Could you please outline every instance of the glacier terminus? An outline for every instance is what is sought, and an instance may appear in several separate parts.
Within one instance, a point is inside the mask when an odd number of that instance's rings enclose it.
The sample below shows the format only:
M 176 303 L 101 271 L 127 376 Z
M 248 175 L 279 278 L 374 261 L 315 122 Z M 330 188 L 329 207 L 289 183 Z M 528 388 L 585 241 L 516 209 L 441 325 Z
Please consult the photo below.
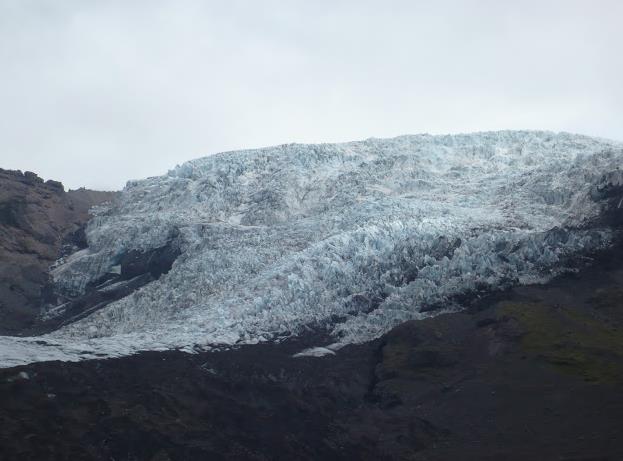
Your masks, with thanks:
M 88 247 L 62 260 L 51 270 L 55 288 L 68 296 L 79 296 L 118 269 L 121 256 L 131 251 L 144 252 L 173 245 L 179 253 L 168 272 L 128 295 L 50 333 L 34 337 L 0 337 L 0 366 L 5 367 L 47 360 L 78 360 L 128 355 L 141 351 L 178 349 L 191 351 L 283 340 L 317 328 L 326 329 L 332 341 L 308 352 L 313 355 L 337 352 L 342 346 L 375 339 L 399 323 L 461 308 L 460 298 L 476 291 L 501 289 L 516 284 L 541 283 L 568 269 L 574 258 L 608 246 L 614 236 L 602 218 L 608 199 L 607 188 L 623 186 L 623 144 L 574 134 L 533 131 L 503 131 L 456 135 L 414 135 L 336 144 L 297 144 L 218 154 L 187 162 L 164 175 L 127 183 L 118 201 L 97 210 L 86 231 Z M 53 305 L 46 315 L 55 315 Z

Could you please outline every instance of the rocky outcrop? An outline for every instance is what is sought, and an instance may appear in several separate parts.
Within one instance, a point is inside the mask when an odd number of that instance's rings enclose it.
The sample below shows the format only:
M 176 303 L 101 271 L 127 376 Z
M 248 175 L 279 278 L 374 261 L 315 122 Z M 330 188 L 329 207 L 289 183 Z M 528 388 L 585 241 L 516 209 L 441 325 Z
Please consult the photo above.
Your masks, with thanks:
M 603 203 L 602 208 L 601 219 L 605 225 L 619 228 L 623 227 L 623 170 L 617 169 L 605 175 L 601 178 L 600 184 L 591 190 L 591 198 L 596 201 L 600 201 Z
M 89 208 L 115 198 L 117 192 L 102 192 L 83 189 L 66 191 L 60 182 L 51 180 L 45 181 L 33 173 L 0 169 L 0 334 L 18 334 L 33 325 L 39 313 L 42 301 L 42 291 L 48 282 L 49 267 L 63 252 L 68 253 L 86 244 L 83 227 L 89 218 Z
M 46 308 L 43 314 L 43 320 L 37 327 L 35 333 L 48 332 L 81 319 L 113 302 L 131 294 L 140 288 L 156 280 L 162 275 L 168 273 L 180 253 L 177 237 L 173 236 L 166 244 L 161 247 L 145 251 L 132 250 L 122 254 L 118 258 L 118 264 L 114 272 L 109 272 L 99 279 L 87 285 L 83 293 L 76 295 L 63 293 L 62 287 L 58 287 L 52 283 L 45 287 L 44 300 Z

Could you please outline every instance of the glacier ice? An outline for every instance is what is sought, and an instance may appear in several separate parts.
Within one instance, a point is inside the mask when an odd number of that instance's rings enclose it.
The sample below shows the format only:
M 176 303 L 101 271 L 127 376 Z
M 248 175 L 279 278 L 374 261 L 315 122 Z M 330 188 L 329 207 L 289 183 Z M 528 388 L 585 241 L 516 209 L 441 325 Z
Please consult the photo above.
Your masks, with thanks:
M 444 136 L 418 135 L 336 144 L 302 145 L 296 144 L 213 155 L 180 165 L 163 176 L 128 182 L 118 203 L 99 210 L 87 228 L 88 248 L 72 255 L 52 270 L 56 285 L 69 294 L 81 294 L 89 283 L 118 268 L 119 256 L 128 251 L 157 249 L 174 239 L 182 251 L 171 270 L 160 279 L 76 322 L 44 336 L 29 338 L 0 337 L 0 367 L 51 359 L 69 360 L 126 355 L 142 350 L 197 349 L 283 339 L 317 326 L 328 327 L 334 340 L 330 349 L 375 338 L 399 323 L 454 308 L 457 297 L 477 289 L 494 289 L 512 284 L 540 282 L 565 269 L 565 258 L 608 245 L 611 238 L 609 229 L 587 225 L 599 216 L 601 204 L 594 191 L 608 183 L 623 182 L 618 169 L 623 160 L 623 144 L 562 132 L 506 131 Z

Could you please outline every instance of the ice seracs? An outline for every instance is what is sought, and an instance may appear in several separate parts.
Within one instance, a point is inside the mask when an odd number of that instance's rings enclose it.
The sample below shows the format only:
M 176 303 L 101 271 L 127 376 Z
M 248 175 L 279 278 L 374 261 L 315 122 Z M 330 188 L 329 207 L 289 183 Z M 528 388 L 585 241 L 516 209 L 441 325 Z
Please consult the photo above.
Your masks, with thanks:
M 345 344 L 373 339 L 402 321 L 433 314 L 429 306 L 451 309 L 457 296 L 475 290 L 540 281 L 564 269 L 564 258 L 609 244 L 611 230 L 591 225 L 603 206 L 594 191 L 618 176 L 614 173 L 623 162 L 622 144 L 566 133 L 505 131 L 449 136 L 416 135 L 338 144 L 302 145 L 297 144 L 214 155 L 182 164 L 163 176 L 128 183 L 117 205 L 100 211 L 87 228 L 88 249 L 70 257 L 52 273 L 59 288 L 75 295 L 117 267 L 121 256 L 129 251 L 156 249 L 174 240 L 182 251 L 169 272 L 134 293 L 78 321 L 48 335 L 34 339 L 0 338 L 0 364 L 46 360 L 52 356 L 64 360 L 123 355 L 138 351 L 180 348 L 189 351 L 216 345 L 250 344 L 300 334 L 310 327 L 329 327 L 333 338 L 332 352 Z

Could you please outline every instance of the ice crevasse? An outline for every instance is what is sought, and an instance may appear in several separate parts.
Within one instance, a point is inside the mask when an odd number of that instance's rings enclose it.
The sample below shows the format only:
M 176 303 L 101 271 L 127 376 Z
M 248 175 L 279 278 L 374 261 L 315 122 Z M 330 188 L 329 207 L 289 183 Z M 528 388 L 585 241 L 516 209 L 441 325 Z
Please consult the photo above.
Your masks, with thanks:
M 170 271 L 137 291 L 76 322 L 37 338 L 0 337 L 0 367 L 43 360 L 74 360 L 125 355 L 145 350 L 195 349 L 279 340 L 316 328 L 329 329 L 332 344 L 318 344 L 328 351 L 376 338 L 399 323 L 457 308 L 456 299 L 470 292 L 545 281 L 561 271 L 574 256 L 609 245 L 614 230 L 598 223 L 604 205 L 599 189 L 623 186 L 623 143 L 564 133 L 525 131 L 504 131 L 445 136 L 417 135 L 335 144 L 293 144 L 213 155 L 185 163 L 162 176 L 128 182 L 118 202 L 98 211 L 87 227 L 88 248 L 73 255 L 52 272 L 57 288 L 76 296 L 117 267 L 120 256 L 132 250 L 147 251 L 173 242 L 181 250 Z

